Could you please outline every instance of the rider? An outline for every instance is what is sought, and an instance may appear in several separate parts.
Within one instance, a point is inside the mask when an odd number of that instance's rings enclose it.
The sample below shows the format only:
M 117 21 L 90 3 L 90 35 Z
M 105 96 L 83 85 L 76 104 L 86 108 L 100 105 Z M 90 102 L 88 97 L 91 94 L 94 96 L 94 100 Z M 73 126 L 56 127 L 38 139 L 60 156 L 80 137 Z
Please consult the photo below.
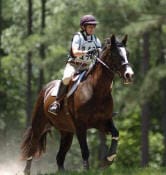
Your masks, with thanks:
M 79 70 L 84 70 L 88 69 L 90 65 L 94 62 L 94 55 L 98 56 L 100 55 L 98 55 L 101 49 L 101 43 L 99 39 L 94 35 L 96 26 L 98 23 L 93 15 L 86 15 L 82 17 L 81 16 L 80 25 L 81 30 L 74 35 L 72 39 L 70 52 L 68 61 L 64 70 L 63 78 L 62 78 L 57 94 L 56 99 L 50 106 L 48 110 L 48 112 L 53 113 L 51 114 L 57 115 L 60 109 L 60 102 L 61 100 L 64 96 L 67 90 L 67 87 L 73 75 Z M 97 52 L 95 51 L 98 50 Z

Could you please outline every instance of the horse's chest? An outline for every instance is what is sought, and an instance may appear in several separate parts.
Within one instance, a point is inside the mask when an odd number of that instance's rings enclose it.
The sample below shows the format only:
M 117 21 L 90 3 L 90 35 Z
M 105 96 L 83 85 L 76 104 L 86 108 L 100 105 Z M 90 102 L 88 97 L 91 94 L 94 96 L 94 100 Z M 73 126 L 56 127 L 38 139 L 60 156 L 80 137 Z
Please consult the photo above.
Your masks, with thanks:
M 104 117 L 105 115 L 109 116 L 107 115 L 111 114 L 113 106 L 112 101 L 111 103 L 111 99 L 100 99 L 92 98 L 90 99 L 80 106 L 80 108 L 78 108 L 78 111 L 81 111 L 81 113 L 86 113 L 87 116 L 91 116 L 92 118 L 92 116 L 96 117 L 97 115 L 97 117 L 101 116 L 99 117 Z
M 76 117 L 79 121 L 80 119 L 83 124 L 84 122 L 84 125 L 88 128 L 99 128 L 99 127 L 102 122 L 107 120 L 111 118 L 112 116 L 112 105 L 109 103 L 108 103 L 104 105 L 94 102 L 96 103 L 88 103 L 80 108 L 77 112 Z
M 82 84 L 81 88 L 78 88 L 75 94 L 74 99 L 74 104 L 75 110 L 78 116 L 84 116 L 84 119 L 89 121 L 90 120 L 94 118 L 96 119 L 94 120 L 98 120 L 98 119 L 110 117 L 111 113 L 112 113 L 113 103 L 112 98 L 110 94 L 108 94 L 105 96 L 98 97 L 98 94 L 94 92 L 94 91 L 91 85 L 90 87 L 90 84 Z
M 87 84 L 86 84 L 84 85 L 83 85 L 81 89 L 78 89 L 75 95 L 75 98 L 78 103 L 78 104 L 83 105 L 90 102 L 93 97 L 93 90 L 91 86 Z

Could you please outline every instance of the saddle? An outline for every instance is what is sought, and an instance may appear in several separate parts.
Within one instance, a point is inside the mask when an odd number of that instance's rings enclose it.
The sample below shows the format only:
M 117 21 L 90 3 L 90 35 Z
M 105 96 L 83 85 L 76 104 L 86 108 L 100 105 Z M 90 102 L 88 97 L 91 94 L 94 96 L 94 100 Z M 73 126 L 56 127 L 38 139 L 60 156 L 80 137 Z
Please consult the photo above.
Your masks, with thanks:
M 85 74 L 88 72 L 85 70 L 81 72 L 76 74 L 73 78 L 73 80 L 72 78 L 73 83 L 70 90 L 68 92 L 66 96 L 67 96 L 67 98 L 71 96 L 77 88 L 79 84 L 85 76 Z
M 67 98 L 72 95 L 77 88 L 79 84 L 83 79 L 84 78 L 88 76 L 93 69 L 96 63 L 96 60 L 95 62 L 91 64 L 87 70 L 84 70 L 75 74 L 72 80 L 74 82 L 71 88 L 67 94 Z
M 69 98 L 74 92 L 77 88 L 79 84 L 84 78 L 88 76 L 93 69 L 95 65 L 96 61 L 90 65 L 89 68 L 81 71 L 76 72 L 73 77 L 69 85 L 70 89 L 69 87 L 66 97 Z M 59 88 L 58 88 L 60 85 L 61 80 L 57 80 L 57 83 L 59 83 L 55 85 L 51 91 L 51 96 L 56 96 L 57 94 L 57 92 Z
M 79 84 L 83 79 L 86 75 L 87 74 L 87 70 L 83 70 L 85 71 L 78 72 L 74 75 L 69 86 L 70 86 L 70 87 L 67 93 L 66 97 L 69 98 L 74 92 L 77 88 Z M 57 80 L 56 83 L 56 84 L 51 90 L 51 96 L 57 96 L 57 92 L 59 88 L 61 80 Z

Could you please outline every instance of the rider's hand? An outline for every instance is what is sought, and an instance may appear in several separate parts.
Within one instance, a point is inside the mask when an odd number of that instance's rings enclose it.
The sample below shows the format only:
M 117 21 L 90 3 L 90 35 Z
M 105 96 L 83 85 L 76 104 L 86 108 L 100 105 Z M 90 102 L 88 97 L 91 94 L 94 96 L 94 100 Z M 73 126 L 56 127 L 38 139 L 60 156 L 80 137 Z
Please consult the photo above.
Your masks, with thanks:
M 87 55 L 87 51 L 86 50 L 82 50 L 74 49 L 73 47 L 72 52 L 73 50 L 73 55 L 76 57 L 80 57 L 86 55 Z
M 95 48 L 91 48 L 93 49 L 89 49 L 87 52 L 87 54 L 92 55 L 96 53 L 97 51 L 97 49 Z
M 85 50 L 81 52 L 83 53 L 82 54 L 83 56 L 88 54 L 88 52 L 89 51 Z

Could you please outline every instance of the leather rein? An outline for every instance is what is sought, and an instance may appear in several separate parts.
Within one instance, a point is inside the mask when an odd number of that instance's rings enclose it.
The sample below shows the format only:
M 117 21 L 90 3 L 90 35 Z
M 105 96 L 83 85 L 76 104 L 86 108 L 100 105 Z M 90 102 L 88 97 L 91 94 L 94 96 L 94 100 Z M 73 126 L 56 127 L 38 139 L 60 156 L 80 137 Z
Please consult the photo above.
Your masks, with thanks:
M 117 70 L 112 69 L 103 61 L 99 58 L 100 57 L 95 56 L 96 60 L 106 68 L 106 69 L 114 74 L 117 72 L 118 73 L 121 75 L 120 71 L 118 70 L 120 70 L 122 66 L 131 65 L 129 63 L 125 63 L 119 66 Z

